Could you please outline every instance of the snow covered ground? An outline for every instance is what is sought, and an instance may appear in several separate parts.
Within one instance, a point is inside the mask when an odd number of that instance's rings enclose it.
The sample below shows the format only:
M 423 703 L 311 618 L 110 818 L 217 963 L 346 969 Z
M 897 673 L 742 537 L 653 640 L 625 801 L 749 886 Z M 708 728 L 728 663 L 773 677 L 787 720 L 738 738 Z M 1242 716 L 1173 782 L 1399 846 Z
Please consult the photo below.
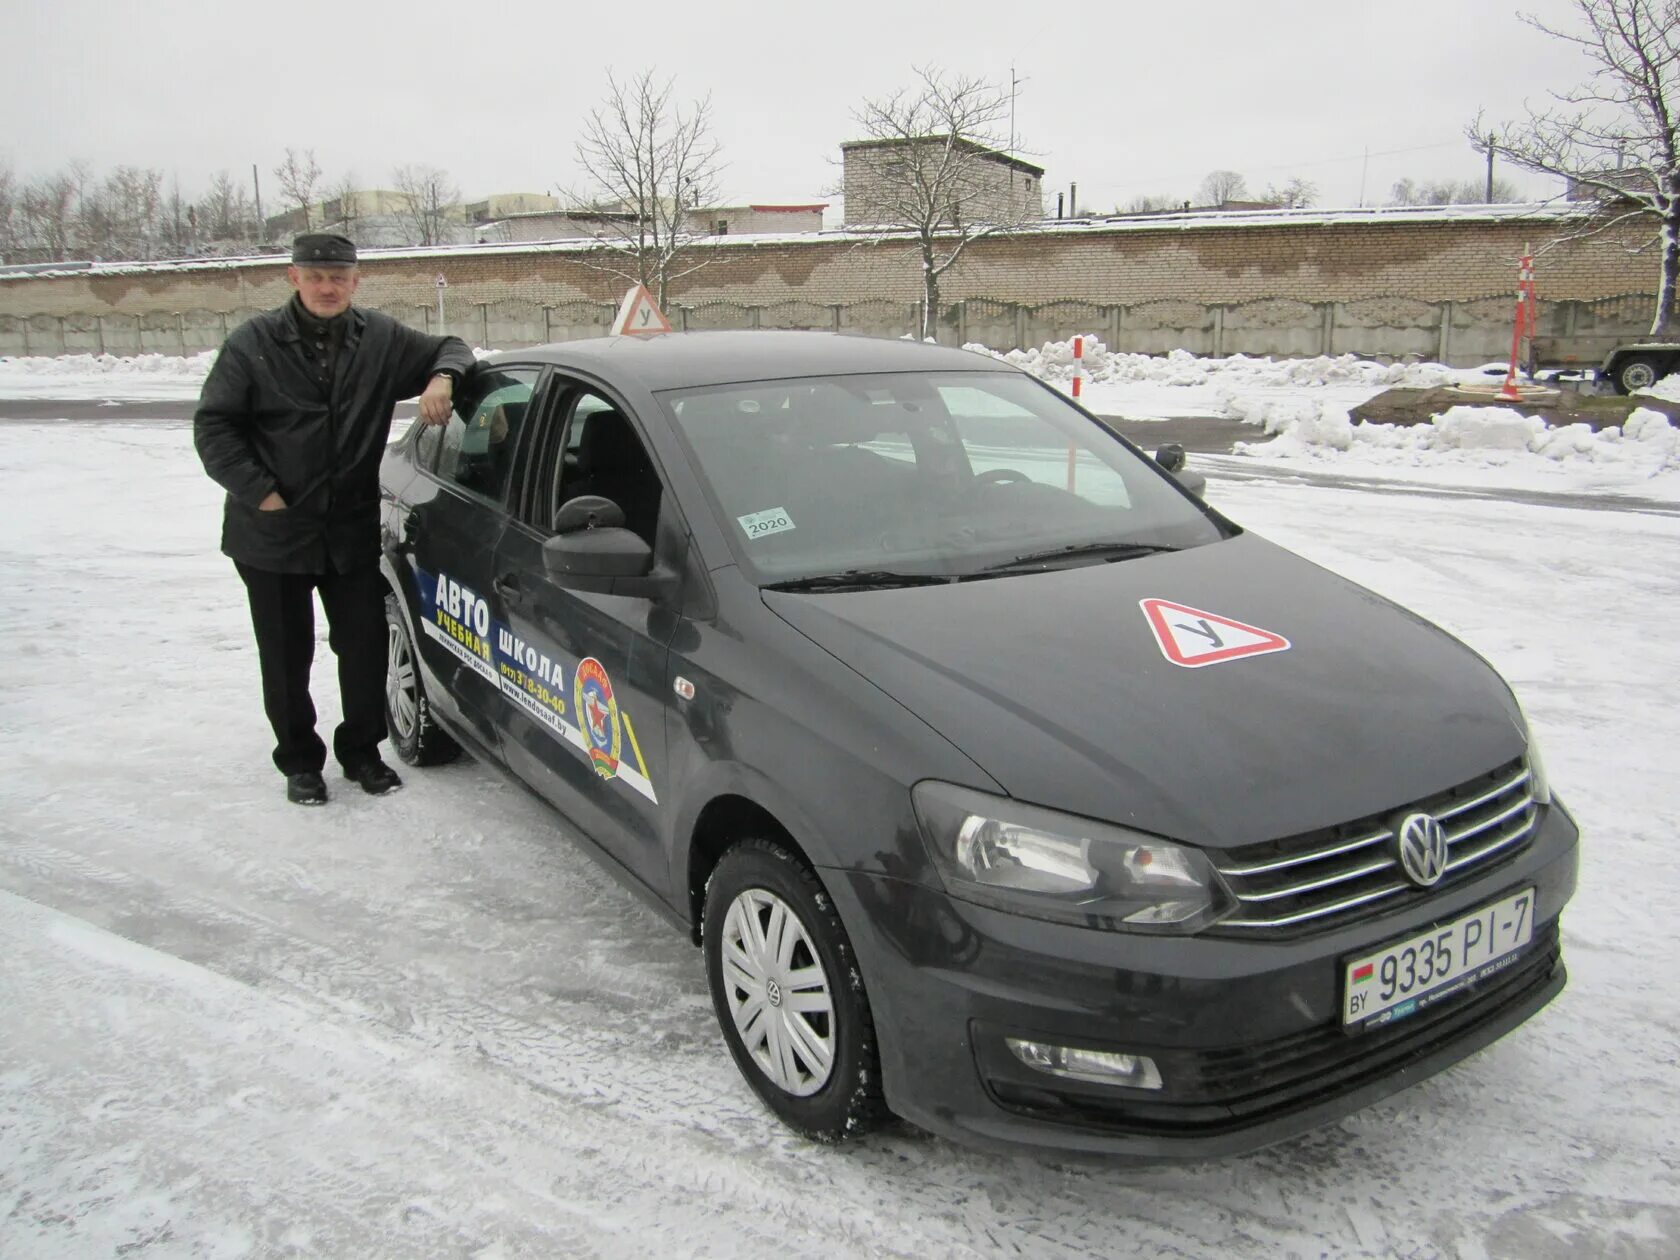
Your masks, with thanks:
M 1303 461 L 1209 460 L 1210 496 L 1236 520 L 1432 617 L 1488 656 L 1515 686 L 1584 837 L 1581 888 L 1563 923 L 1571 986 L 1545 1013 L 1469 1062 L 1326 1130 L 1240 1160 L 1143 1170 L 974 1153 L 905 1128 L 839 1151 L 795 1140 L 762 1110 L 730 1062 L 710 1011 L 699 953 L 573 849 L 553 815 L 471 762 L 408 775 L 403 793 L 375 801 L 343 790 L 320 812 L 286 806 L 271 768 L 241 587 L 217 550 L 218 493 L 198 469 L 187 424 L 0 422 L 0 478 L 9 493 L 0 546 L 0 765 L 0 1256 L 691 1256 L 1670 1257 L 1680 1252 L 1680 933 L 1674 748 L 1680 745 L 1680 515 L 1608 494 L 1579 509 L 1456 495 L 1363 493 L 1295 476 Z M 1595 464 L 1514 451 L 1469 471 L 1543 489 L 1558 466 L 1578 490 Z M 1392 471 L 1431 483 L 1454 466 L 1452 453 L 1420 448 Z M 329 653 L 320 647 L 317 693 L 324 728 L 338 720 Z M 1673 469 L 1623 479 L 1647 498 Z M 59 396 L 8 371 L 0 388 Z

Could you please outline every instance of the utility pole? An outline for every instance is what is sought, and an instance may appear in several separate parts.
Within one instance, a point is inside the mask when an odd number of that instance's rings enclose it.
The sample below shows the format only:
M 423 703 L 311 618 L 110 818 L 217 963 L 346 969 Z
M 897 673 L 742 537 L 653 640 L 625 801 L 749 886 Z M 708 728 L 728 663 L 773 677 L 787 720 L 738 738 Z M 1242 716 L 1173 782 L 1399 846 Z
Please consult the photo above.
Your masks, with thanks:
M 1494 175 L 1494 165 L 1496 138 L 1495 134 L 1490 132 L 1486 145 L 1487 165 L 1485 202 L 1491 204 L 1493 201 Z
M 1365 198 L 1366 180 L 1368 169 L 1369 150 L 1367 144 L 1363 151 L 1364 155 L 1362 164 L 1361 185 L 1359 200 L 1359 206 L 1363 207 Z
M 258 245 L 266 243 L 266 224 L 262 209 L 257 163 L 252 163 L 252 173 L 257 225 Z

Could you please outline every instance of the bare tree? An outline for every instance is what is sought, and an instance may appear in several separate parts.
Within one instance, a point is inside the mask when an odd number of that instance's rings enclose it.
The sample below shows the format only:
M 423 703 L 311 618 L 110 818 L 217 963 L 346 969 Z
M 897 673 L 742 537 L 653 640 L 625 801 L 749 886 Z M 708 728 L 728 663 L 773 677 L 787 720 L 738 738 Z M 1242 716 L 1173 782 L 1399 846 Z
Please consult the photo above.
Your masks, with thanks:
M 1389 205 L 1416 206 L 1487 203 L 1489 190 L 1485 181 L 1469 180 L 1444 180 L 1419 182 L 1409 177 L 1404 177 L 1392 186 Z M 1509 181 L 1496 177 L 1492 182 L 1492 203 L 1514 202 L 1520 199 L 1520 193 Z
M 1289 208 L 1305 208 L 1313 206 L 1317 201 L 1318 191 L 1316 184 L 1296 175 L 1290 178 L 1281 188 L 1269 185 L 1261 199 L 1268 202 L 1276 203 Z
M 315 190 L 322 173 L 311 148 L 300 154 L 288 146 L 285 161 L 273 170 L 285 200 L 302 214 L 305 230 L 312 229 L 312 205 L 315 200 Z
M 255 243 L 255 214 L 251 200 L 243 185 L 235 182 L 227 171 L 223 170 L 213 176 L 207 193 L 198 203 L 197 211 L 200 236 L 202 240 L 223 242 L 238 246 L 247 246 Z
M 450 211 L 460 200 L 459 190 L 443 169 L 422 164 L 395 167 L 392 176 L 396 189 L 401 195 L 398 216 L 411 244 L 426 247 L 446 243 L 449 232 Z
M 0 163 L 0 261 L 14 261 L 20 245 L 21 225 L 18 202 L 19 190 L 14 173 L 8 163 Z
M 866 100 L 854 116 L 868 140 L 847 147 L 847 218 L 862 224 L 858 229 L 883 241 L 907 232 L 914 234 L 920 257 L 923 292 L 921 337 L 935 337 L 940 310 L 940 281 L 974 242 L 1041 218 L 1034 179 L 1006 149 L 1010 99 L 1008 91 L 990 82 L 928 68 L 914 68 L 920 84 L 880 99 Z
M 1554 29 L 1530 14 L 1523 19 L 1536 30 L 1579 47 L 1595 68 L 1584 85 L 1552 95 L 1555 103 L 1490 132 L 1479 115 L 1466 130 L 1472 141 L 1524 168 L 1569 180 L 1576 196 L 1588 196 L 1593 210 L 1587 228 L 1571 237 L 1596 234 L 1629 222 L 1652 221 L 1655 233 L 1641 248 L 1658 247 L 1660 275 L 1651 335 L 1664 335 L 1675 317 L 1677 281 L 1680 277 L 1680 0 L 1575 0 L 1581 25 L 1575 30 Z
M 1179 210 L 1185 204 L 1182 198 L 1163 195 L 1141 195 L 1133 198 L 1122 207 L 1117 206 L 1116 214 L 1152 214 Z
M 622 83 L 608 73 L 608 97 L 586 120 L 576 153 L 587 189 L 566 195 L 569 210 L 598 224 L 595 235 L 604 248 L 588 266 L 648 287 L 662 309 L 668 302 L 672 285 L 705 264 L 689 247 L 703 232 L 694 230 L 697 209 L 716 203 L 721 150 L 712 135 L 709 97 L 693 102 L 685 112 L 672 102 L 673 79 L 659 80 L 651 68 Z
M 86 169 L 78 163 L 63 172 L 33 180 L 21 190 L 19 198 L 23 237 L 29 241 L 31 252 L 42 261 L 64 261 L 69 259 L 77 242 L 77 214 L 87 176 Z
M 358 243 L 357 224 L 362 217 L 355 174 L 351 172 L 334 181 L 328 189 L 325 207 L 325 225 L 330 224 L 348 238 Z
M 1198 195 L 1204 205 L 1217 208 L 1232 200 L 1244 199 L 1247 195 L 1246 179 L 1240 174 L 1229 170 L 1214 170 L 1206 176 L 1199 187 Z

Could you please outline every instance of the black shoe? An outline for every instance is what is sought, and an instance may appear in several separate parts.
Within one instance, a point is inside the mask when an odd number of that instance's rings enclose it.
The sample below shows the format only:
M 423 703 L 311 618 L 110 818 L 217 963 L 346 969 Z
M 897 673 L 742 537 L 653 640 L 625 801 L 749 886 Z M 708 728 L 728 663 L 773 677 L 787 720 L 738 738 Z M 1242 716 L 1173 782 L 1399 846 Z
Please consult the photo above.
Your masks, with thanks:
M 368 761 L 345 767 L 344 772 L 347 778 L 356 783 L 369 795 L 383 795 L 400 789 L 403 783 L 398 774 L 378 758 L 374 758 Z
M 300 805 L 318 806 L 327 803 L 328 795 L 324 780 L 319 772 L 306 771 L 287 776 L 287 798 L 289 802 Z

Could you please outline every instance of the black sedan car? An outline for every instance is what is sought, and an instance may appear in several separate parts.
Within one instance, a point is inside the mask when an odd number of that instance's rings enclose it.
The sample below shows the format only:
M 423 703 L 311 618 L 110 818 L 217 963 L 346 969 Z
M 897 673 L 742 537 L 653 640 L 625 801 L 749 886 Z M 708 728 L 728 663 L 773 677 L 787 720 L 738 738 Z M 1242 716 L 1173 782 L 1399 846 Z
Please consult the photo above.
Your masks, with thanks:
M 792 331 L 614 337 L 498 354 L 481 362 L 446 428 L 415 427 L 389 450 L 382 470 L 390 626 L 389 718 L 399 755 L 420 766 L 466 748 L 552 803 L 577 839 L 700 944 L 723 1037 L 751 1088 L 794 1130 L 824 1140 L 860 1133 L 892 1114 L 969 1143 L 1162 1158 L 1240 1152 L 1322 1124 L 1454 1063 L 1521 1023 L 1563 988 L 1558 918 L 1576 883 L 1577 828 L 1549 788 L 1517 700 L 1484 660 L 1429 622 L 1238 527 L 1185 487 L 1170 458 L 1150 459 L 1053 389 L 993 358 L 929 345 Z

